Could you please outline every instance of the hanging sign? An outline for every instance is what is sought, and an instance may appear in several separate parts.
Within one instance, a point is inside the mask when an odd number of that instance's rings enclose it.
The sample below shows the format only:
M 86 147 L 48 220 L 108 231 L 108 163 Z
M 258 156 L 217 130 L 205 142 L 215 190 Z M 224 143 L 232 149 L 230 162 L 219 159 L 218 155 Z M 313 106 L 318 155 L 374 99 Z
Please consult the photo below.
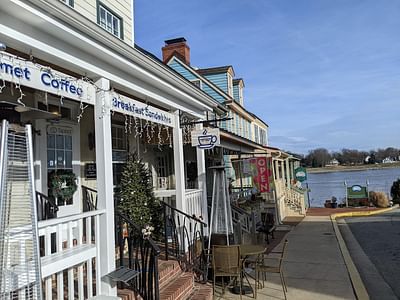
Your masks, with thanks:
M 271 158 L 263 157 L 256 157 L 254 158 L 242 159 L 243 170 L 243 174 L 249 176 L 253 177 L 253 183 L 259 192 L 270 192 L 270 178 L 272 174 L 271 169 Z
M 257 175 L 253 177 L 253 180 L 258 188 L 260 192 L 269 192 L 270 190 L 269 180 L 270 172 L 271 170 L 268 168 L 267 157 L 258 157 L 253 159 L 253 163 L 255 166 L 257 170 Z
M 192 130 L 191 134 L 192 140 L 192 146 L 194 146 L 201 149 L 211 149 L 215 147 L 216 146 L 220 145 L 220 133 L 219 128 L 204 128 L 200 130 Z
M 174 115 L 170 113 L 141 102 L 132 99 L 125 96 L 113 93 L 112 101 L 111 110 L 135 117 L 153 122 L 171 127 L 174 127 Z
M 307 173 L 305 168 L 303 167 L 299 167 L 294 170 L 294 174 L 296 179 L 297 180 L 301 182 L 305 182 L 303 181 L 307 180 Z
M 14 83 L 16 85 L 27 86 L 39 90 L 44 91 L 71 99 L 91 104 L 95 104 L 95 89 L 94 85 L 84 81 L 54 70 L 49 67 L 44 66 L 12 56 L 0 55 L 0 81 L 3 80 Z

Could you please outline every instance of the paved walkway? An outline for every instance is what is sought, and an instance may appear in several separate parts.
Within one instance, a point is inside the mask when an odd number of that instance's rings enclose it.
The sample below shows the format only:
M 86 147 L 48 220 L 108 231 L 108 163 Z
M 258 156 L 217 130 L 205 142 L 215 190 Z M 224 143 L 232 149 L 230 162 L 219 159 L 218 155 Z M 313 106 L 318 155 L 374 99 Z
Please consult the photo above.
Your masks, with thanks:
M 332 223 L 329 216 L 307 216 L 303 221 L 290 232 L 288 236 L 288 253 L 286 257 L 284 268 L 289 290 L 288 299 L 305 299 L 309 300 L 314 299 L 355 299 L 355 297 L 348 273 L 333 229 Z
M 348 275 L 346 266 L 342 257 L 332 224 L 329 216 L 307 216 L 303 221 L 294 228 L 287 236 L 289 242 L 284 267 L 285 276 L 288 288 L 287 298 L 290 300 L 309 300 L 352 299 L 356 299 L 354 295 L 351 283 Z M 267 280 L 265 288 L 258 290 L 257 299 L 284 299 L 279 277 L 277 274 L 268 274 Z M 239 295 L 233 295 L 227 290 L 222 298 L 220 292 L 216 295 L 215 299 L 239 299 Z M 251 299 L 252 294 L 243 296 L 243 299 Z M 278 250 L 282 244 L 277 246 Z

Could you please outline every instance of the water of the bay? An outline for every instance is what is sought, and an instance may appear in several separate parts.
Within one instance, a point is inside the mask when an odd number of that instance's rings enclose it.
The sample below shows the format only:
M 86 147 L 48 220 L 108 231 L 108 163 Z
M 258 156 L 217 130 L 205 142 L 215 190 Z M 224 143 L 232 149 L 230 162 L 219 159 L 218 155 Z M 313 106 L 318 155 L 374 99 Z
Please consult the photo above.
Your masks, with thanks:
M 344 184 L 345 180 L 349 187 L 357 184 L 365 187 L 367 180 L 369 184 L 368 187 L 369 191 L 378 191 L 385 192 L 389 197 L 390 193 L 390 189 L 394 181 L 400 178 L 400 168 L 385 168 L 383 169 L 356 171 L 327 172 L 325 173 L 309 173 L 307 180 L 310 191 L 309 196 L 311 207 L 323 207 L 326 200 L 331 199 L 334 195 L 338 200 L 338 204 L 345 200 L 345 193 L 346 193 Z

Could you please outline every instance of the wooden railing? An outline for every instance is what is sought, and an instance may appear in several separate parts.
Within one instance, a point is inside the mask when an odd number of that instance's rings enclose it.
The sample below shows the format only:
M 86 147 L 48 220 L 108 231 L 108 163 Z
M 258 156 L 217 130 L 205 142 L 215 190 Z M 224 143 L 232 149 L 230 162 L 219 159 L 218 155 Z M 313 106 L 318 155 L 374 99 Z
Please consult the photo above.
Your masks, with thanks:
M 203 213 L 203 207 L 205 204 L 203 200 L 203 190 L 199 189 L 195 190 L 186 190 L 185 193 L 185 202 L 187 206 L 187 212 L 188 214 L 197 218 L 202 217 Z
M 116 212 L 116 242 L 119 249 L 118 260 L 119 266 L 124 266 L 139 272 L 139 276 L 136 277 L 129 282 L 127 287 L 132 289 L 139 294 L 142 299 L 147 300 L 159 300 L 159 294 L 158 260 L 160 253 L 160 249 L 150 237 L 143 237 L 142 229 L 121 213 Z
M 53 198 L 47 196 L 40 192 L 36 191 L 36 201 L 37 213 L 38 221 L 46 220 L 50 219 L 57 218 L 57 213 L 59 209 Z
M 195 279 L 203 282 L 207 281 L 207 267 L 205 247 L 204 229 L 208 225 L 198 218 L 185 213 L 175 208 L 164 202 L 161 202 L 163 206 L 164 220 L 164 232 L 165 256 L 168 261 L 170 256 L 176 257 L 183 271 L 193 271 L 196 275 Z
M 39 236 L 39 242 L 41 258 L 41 271 L 44 284 L 44 299 L 86 299 L 99 294 L 100 284 L 99 253 L 98 242 L 100 238 L 99 225 L 100 216 L 106 211 L 100 210 L 71 216 L 43 221 L 38 222 Z
M 305 214 L 305 202 L 304 191 L 298 189 L 294 187 L 290 187 L 292 188 L 285 188 L 285 201 L 286 205 L 291 206 L 298 209 L 301 214 Z
M 92 211 L 97 209 L 97 190 L 82 185 L 81 188 L 82 188 L 83 206 L 83 210 L 86 211 Z

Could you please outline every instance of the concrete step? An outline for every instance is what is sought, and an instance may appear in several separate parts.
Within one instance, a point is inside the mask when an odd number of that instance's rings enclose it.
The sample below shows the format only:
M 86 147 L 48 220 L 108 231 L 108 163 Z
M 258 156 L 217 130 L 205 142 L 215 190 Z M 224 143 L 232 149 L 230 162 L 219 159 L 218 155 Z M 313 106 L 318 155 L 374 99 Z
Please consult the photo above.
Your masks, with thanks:
M 189 295 L 192 293 L 194 285 L 194 279 L 192 273 L 182 273 L 174 278 L 165 286 L 160 290 L 160 300 L 184 300 L 188 299 Z

